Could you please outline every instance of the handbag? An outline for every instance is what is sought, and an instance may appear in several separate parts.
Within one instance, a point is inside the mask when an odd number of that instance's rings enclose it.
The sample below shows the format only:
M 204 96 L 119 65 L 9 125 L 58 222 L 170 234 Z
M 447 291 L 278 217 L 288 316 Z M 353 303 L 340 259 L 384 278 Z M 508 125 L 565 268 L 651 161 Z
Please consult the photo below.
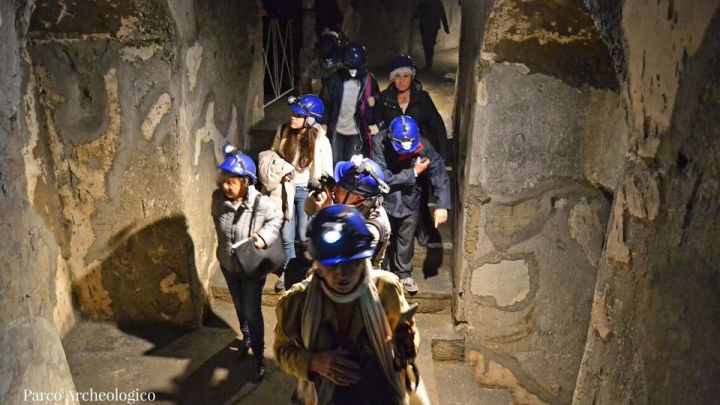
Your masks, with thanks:
M 263 249 L 256 248 L 251 237 L 254 228 L 258 207 L 261 196 L 257 196 L 253 205 L 248 233 L 248 237 L 238 244 L 234 243 L 234 249 L 233 253 L 239 267 L 247 277 L 255 279 L 262 279 L 270 273 L 280 269 L 286 260 L 286 255 L 280 237 L 276 238 L 274 242 L 270 244 Z M 239 216 L 236 212 L 233 225 L 237 223 Z

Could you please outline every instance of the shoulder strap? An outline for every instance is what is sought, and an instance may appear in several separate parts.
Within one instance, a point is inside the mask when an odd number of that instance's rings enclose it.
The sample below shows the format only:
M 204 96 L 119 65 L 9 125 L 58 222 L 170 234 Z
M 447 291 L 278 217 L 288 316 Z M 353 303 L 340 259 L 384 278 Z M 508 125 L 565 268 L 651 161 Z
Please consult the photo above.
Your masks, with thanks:
M 261 196 L 262 195 L 257 195 L 254 202 L 251 214 L 251 216 L 249 228 L 248 237 L 252 235 L 254 228 L 255 223 L 260 200 Z

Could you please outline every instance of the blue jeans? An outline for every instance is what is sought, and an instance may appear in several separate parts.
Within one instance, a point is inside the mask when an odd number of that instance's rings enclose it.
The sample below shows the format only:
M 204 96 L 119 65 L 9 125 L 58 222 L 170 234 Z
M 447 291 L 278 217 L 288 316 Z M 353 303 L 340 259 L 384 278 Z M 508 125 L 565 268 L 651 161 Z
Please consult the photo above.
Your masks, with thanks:
M 304 186 L 295 186 L 294 210 L 293 217 L 285 222 L 282 229 L 282 235 L 283 245 L 287 258 L 285 265 L 286 267 L 290 260 L 296 258 L 295 242 L 303 243 L 307 240 L 306 233 L 308 221 L 308 217 L 304 210 L 304 204 L 308 194 L 308 188 Z
M 262 359 L 264 348 L 264 321 L 261 308 L 261 304 L 262 292 L 265 281 L 264 277 L 260 280 L 251 279 L 240 274 L 232 274 L 221 268 L 223 275 L 225 279 L 236 310 L 244 340 L 250 338 L 251 346 L 254 356 Z

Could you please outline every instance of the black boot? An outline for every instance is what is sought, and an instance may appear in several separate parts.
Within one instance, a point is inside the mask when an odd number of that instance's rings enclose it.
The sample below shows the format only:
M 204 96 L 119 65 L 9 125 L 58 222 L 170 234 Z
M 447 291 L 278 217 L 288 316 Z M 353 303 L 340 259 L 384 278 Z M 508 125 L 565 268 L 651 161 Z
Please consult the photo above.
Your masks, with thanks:
M 252 383 L 256 384 L 261 382 L 264 378 L 265 374 L 264 359 L 262 352 L 260 355 L 255 355 L 255 374 L 252 379 Z
M 249 353 L 250 348 L 251 346 L 251 342 L 249 338 L 250 337 L 245 337 L 241 342 L 238 355 L 239 359 L 242 359 L 246 357 Z

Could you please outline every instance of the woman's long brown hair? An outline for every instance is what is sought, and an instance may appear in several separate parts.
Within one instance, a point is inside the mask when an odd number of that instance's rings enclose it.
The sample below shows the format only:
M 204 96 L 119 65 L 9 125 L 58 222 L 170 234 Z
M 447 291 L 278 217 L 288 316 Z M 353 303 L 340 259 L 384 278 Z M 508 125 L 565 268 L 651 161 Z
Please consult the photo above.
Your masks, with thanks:
M 293 162 L 297 152 L 298 156 L 298 169 L 303 170 L 307 168 L 314 160 L 315 143 L 319 133 L 318 129 L 314 127 L 306 127 L 299 129 L 293 129 L 288 124 L 286 128 L 287 133 L 286 138 L 281 151 L 282 157 L 289 162 Z

